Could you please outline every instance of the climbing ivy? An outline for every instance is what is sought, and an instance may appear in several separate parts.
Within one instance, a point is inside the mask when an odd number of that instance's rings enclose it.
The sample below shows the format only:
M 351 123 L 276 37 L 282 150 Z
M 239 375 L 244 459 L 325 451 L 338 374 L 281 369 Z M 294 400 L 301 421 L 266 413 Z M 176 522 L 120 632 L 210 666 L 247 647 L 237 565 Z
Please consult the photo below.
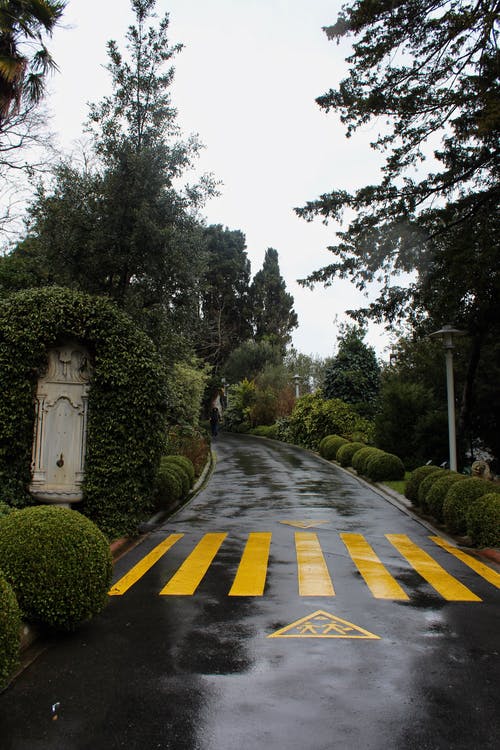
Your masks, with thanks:
M 167 407 L 165 374 L 152 341 L 106 298 L 93 296 L 58 287 L 46 287 L 17 293 L 0 302 L 0 499 L 15 507 L 33 504 L 28 488 L 31 478 L 31 451 L 34 422 L 34 402 L 38 376 L 46 368 L 48 348 L 68 339 L 80 341 L 91 352 L 93 369 L 89 398 L 89 413 L 83 503 L 77 508 L 94 521 L 111 538 L 134 531 L 138 522 L 152 506 L 151 493 L 155 474 L 164 445 Z

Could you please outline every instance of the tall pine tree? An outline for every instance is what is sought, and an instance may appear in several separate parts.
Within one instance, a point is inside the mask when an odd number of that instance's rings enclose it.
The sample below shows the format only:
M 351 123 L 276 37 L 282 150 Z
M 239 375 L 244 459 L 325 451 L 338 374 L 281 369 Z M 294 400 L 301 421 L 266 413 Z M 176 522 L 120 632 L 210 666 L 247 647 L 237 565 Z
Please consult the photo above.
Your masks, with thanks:
M 291 333 L 298 325 L 297 315 L 293 308 L 294 301 L 292 295 L 286 291 L 286 284 L 280 273 L 278 253 L 275 249 L 269 248 L 266 252 L 262 268 L 256 274 L 251 285 L 250 294 L 253 315 L 254 335 L 256 341 L 267 340 L 274 345 L 279 347 L 284 355 L 286 347 L 291 340 Z

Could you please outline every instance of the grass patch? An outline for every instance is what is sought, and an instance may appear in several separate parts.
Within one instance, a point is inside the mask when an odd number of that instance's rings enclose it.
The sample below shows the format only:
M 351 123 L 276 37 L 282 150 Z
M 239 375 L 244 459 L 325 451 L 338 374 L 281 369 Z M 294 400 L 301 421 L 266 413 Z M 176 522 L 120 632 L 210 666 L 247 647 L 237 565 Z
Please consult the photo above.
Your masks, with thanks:
M 406 494 L 405 493 L 406 483 L 411 473 L 406 471 L 404 480 L 392 480 L 384 481 L 383 484 L 402 495 Z

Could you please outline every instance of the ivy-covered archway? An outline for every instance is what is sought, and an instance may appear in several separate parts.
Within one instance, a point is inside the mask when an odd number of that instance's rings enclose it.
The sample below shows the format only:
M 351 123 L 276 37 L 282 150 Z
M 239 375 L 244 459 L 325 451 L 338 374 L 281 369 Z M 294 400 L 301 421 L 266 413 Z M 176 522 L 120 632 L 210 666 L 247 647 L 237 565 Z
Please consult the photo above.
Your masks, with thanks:
M 28 492 L 31 475 L 30 470 L 34 420 L 34 398 L 38 376 L 46 365 L 47 349 L 66 339 L 81 341 L 93 355 L 93 374 L 89 397 L 89 414 L 83 502 L 79 509 L 94 521 L 111 538 L 134 531 L 138 522 L 150 509 L 154 477 L 164 443 L 167 404 L 165 374 L 153 343 L 134 323 L 109 300 L 58 287 L 48 287 L 17 293 L 0 302 L 0 499 L 18 508 L 34 503 Z

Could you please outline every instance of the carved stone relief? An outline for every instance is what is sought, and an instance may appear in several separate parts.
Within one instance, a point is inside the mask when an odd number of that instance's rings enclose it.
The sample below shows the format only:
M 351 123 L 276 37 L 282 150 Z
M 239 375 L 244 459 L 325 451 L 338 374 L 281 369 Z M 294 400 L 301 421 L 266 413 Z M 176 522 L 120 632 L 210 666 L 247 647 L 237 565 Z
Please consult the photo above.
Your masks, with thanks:
M 36 413 L 33 445 L 31 494 L 40 501 L 67 505 L 82 500 L 81 484 L 83 479 L 86 444 L 89 384 L 91 375 L 89 354 L 81 344 L 69 342 L 48 351 L 48 364 L 46 372 L 39 378 L 35 405 Z

